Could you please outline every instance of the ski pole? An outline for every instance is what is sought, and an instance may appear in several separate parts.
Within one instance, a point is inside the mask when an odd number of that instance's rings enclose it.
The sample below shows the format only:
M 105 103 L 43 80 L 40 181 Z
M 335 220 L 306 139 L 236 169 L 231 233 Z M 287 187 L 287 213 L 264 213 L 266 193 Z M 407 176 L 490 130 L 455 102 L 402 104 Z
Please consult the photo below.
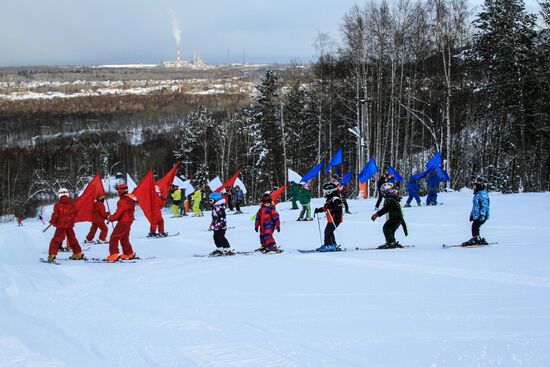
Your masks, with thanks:
M 320 223 L 320 219 L 318 214 L 316 215 L 317 217 L 318 226 L 320 241 L 320 245 L 323 246 L 323 242 L 321 232 Z
M 43 228 L 43 232 L 46 232 L 52 225 L 53 224 L 49 224 L 44 230 Z
M 109 206 L 108 199 L 108 198 L 105 199 L 107 206 L 107 208 L 109 212 L 110 215 L 111 213 Z M 110 223 L 114 231 L 114 225 L 111 221 Z

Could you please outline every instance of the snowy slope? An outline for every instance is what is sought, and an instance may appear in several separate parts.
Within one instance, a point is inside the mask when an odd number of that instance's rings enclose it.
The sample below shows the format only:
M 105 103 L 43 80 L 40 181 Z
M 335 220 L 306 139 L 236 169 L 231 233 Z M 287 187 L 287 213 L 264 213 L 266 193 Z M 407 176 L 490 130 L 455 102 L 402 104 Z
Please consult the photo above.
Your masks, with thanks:
M 42 224 L 27 219 L 22 229 L 13 224 L 0 225 L 0 366 L 368 366 L 550 366 L 550 246 L 550 194 L 491 195 L 491 219 L 482 228 L 482 235 L 499 244 L 488 248 L 443 250 L 441 244 L 458 242 L 469 238 L 470 191 L 441 195 L 442 206 L 404 209 L 410 232 L 408 239 L 399 230 L 397 239 L 416 248 L 386 251 L 351 251 L 327 254 L 298 254 L 295 249 L 319 246 L 318 222 L 294 222 L 299 211 L 290 211 L 287 202 L 278 206 L 284 223 L 276 239 L 286 252 L 279 255 L 254 255 L 223 258 L 195 258 L 192 254 L 205 254 L 213 250 L 212 233 L 207 231 L 209 217 L 165 218 L 168 232 L 181 232 L 181 236 L 158 240 L 138 239 L 148 232 L 148 222 L 139 214 L 131 236 L 137 254 L 157 259 L 133 264 L 98 264 L 64 261 L 61 267 L 37 262 L 44 255 L 53 232 L 41 233 Z M 374 201 L 349 201 L 354 215 L 347 216 L 336 237 L 346 247 L 381 245 L 383 218 L 370 222 Z M 250 218 L 257 208 L 247 206 L 245 215 L 229 215 L 228 240 L 237 250 L 252 250 L 259 244 Z M 85 254 L 89 257 L 105 257 L 108 252 L 106 245 L 98 245 Z M 90 225 L 83 223 L 76 228 L 79 239 L 83 239 Z

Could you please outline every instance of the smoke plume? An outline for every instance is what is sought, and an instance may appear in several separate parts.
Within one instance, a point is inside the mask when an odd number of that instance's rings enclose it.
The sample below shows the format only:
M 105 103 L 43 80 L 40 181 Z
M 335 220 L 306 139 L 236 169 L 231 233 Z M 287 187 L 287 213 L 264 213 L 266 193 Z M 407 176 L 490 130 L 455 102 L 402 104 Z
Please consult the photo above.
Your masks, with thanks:
M 181 42 L 181 33 L 180 24 L 178 19 L 174 10 L 170 9 L 170 13 L 172 28 L 172 33 L 175 40 L 177 46 L 179 47 Z

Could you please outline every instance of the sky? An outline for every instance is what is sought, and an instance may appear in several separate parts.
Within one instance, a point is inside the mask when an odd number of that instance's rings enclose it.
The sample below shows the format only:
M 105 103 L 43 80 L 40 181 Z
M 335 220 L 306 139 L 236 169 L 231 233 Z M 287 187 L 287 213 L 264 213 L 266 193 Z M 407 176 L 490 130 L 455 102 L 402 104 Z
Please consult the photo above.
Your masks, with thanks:
M 202 59 L 208 63 L 242 62 L 244 53 L 246 63 L 287 63 L 291 61 L 306 62 L 313 60 L 315 54 L 314 41 L 319 32 L 325 32 L 339 42 L 339 29 L 343 15 L 356 3 L 363 5 L 364 1 L 346 0 L 114 0 L 0 0 L 0 66 L 133 63 L 158 63 L 163 60 L 175 59 L 177 47 L 172 31 L 172 14 L 177 18 L 181 32 L 181 49 L 182 59 L 192 60 L 194 49 L 200 49 Z M 527 0 L 528 9 L 536 11 L 536 0 Z M 472 7 L 478 9 L 482 0 L 471 0 Z

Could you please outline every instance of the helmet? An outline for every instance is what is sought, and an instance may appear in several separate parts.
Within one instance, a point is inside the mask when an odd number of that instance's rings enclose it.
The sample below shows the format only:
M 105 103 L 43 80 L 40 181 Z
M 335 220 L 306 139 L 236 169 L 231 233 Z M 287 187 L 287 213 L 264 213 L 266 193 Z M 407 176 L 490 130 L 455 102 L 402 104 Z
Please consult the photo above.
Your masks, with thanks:
M 60 188 L 57 193 L 59 199 L 60 198 L 61 198 L 65 196 L 69 197 L 69 193 L 68 189 L 64 188 Z
M 105 199 L 105 195 L 104 194 L 100 194 L 96 196 L 96 200 L 98 201 L 101 201 Z
M 396 176 L 392 173 L 390 173 L 388 177 L 391 179 L 395 177 Z
M 261 202 L 264 203 L 271 203 L 272 201 L 271 193 L 268 191 L 264 192 L 264 193 L 261 198 Z
M 337 186 L 332 182 L 328 182 L 323 185 L 323 190 L 324 196 L 328 196 L 336 191 L 337 191 Z
M 221 194 L 217 192 L 214 192 L 210 194 L 209 197 L 210 200 L 216 202 L 222 199 L 222 195 Z
M 128 192 L 128 187 L 126 183 L 122 183 L 118 185 L 117 184 L 116 188 L 119 195 L 121 195 L 127 192 Z
M 395 191 L 393 183 L 391 183 L 387 182 L 389 183 L 384 183 L 381 187 L 381 191 L 384 196 L 389 196 L 395 192 Z

